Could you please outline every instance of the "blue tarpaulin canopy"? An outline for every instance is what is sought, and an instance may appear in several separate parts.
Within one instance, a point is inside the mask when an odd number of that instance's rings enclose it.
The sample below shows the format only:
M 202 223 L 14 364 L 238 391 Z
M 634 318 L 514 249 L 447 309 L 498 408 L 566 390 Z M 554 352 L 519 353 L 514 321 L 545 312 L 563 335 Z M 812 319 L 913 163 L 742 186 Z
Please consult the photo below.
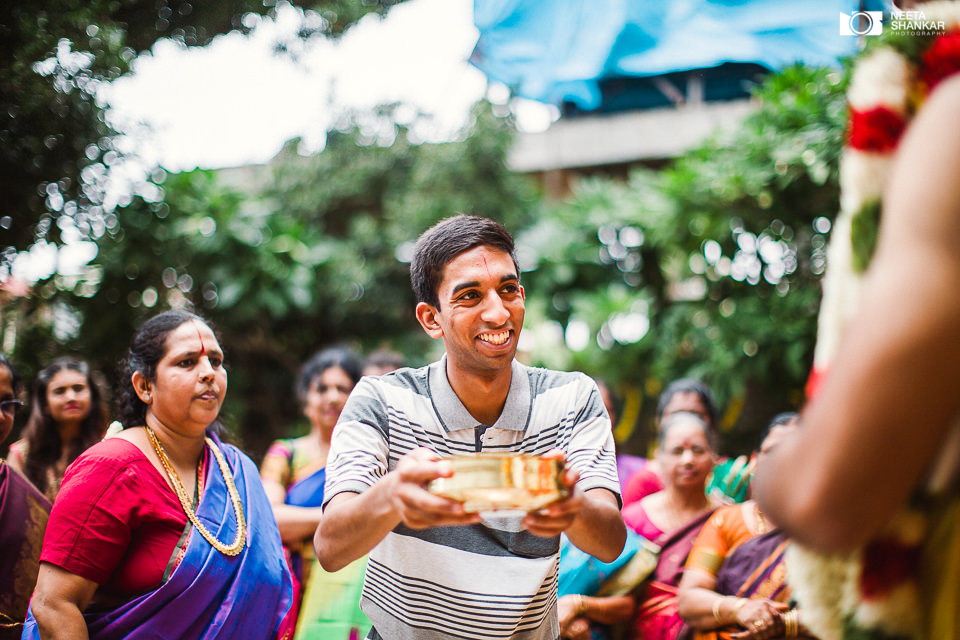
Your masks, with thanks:
M 670 100 L 653 78 L 665 78 L 677 83 L 693 72 L 705 82 L 704 99 L 727 99 L 746 95 L 745 79 L 799 62 L 814 66 L 837 66 L 840 58 L 856 53 L 859 37 L 841 34 L 840 20 L 851 12 L 890 9 L 886 0 L 474 0 L 474 21 L 481 34 L 470 61 L 491 79 L 508 85 L 516 95 L 559 106 L 566 111 L 604 111 L 668 104 Z

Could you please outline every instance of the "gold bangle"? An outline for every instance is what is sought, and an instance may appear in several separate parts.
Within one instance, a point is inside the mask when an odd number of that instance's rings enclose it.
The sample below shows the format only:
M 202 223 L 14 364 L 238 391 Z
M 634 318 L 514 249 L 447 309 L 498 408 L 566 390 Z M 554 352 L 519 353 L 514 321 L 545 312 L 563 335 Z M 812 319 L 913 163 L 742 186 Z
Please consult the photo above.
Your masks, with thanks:
M 726 596 L 721 596 L 714 600 L 712 607 L 712 613 L 715 620 L 718 624 L 723 624 L 720 615 L 720 608 L 722 604 L 726 599 Z
M 797 637 L 799 634 L 799 611 L 795 609 L 786 612 L 782 616 L 785 628 L 784 637 Z
M 585 606 L 584 599 L 582 594 L 577 594 L 578 600 L 578 604 L 576 616 L 578 617 L 583 615 L 585 611 Z

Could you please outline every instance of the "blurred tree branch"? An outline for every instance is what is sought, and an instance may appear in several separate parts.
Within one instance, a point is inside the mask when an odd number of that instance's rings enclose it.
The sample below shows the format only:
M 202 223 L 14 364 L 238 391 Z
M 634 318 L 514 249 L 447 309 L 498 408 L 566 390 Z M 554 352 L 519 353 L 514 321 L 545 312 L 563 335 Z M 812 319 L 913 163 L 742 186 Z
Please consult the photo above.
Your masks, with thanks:
M 121 159 L 112 142 L 115 132 L 105 123 L 104 108 L 96 99 L 97 88 L 128 72 L 133 59 L 149 50 L 158 39 L 170 38 L 191 46 L 204 46 L 216 35 L 235 30 L 245 31 L 256 22 L 249 17 L 273 15 L 277 0 L 38 0 L 0 3 L 0 203 L 0 281 L 15 254 L 40 240 L 58 244 L 65 236 L 94 239 L 103 234 L 103 190 L 108 168 Z M 401 0 L 289 0 L 304 12 L 299 37 L 338 36 L 363 16 L 372 13 L 384 14 Z

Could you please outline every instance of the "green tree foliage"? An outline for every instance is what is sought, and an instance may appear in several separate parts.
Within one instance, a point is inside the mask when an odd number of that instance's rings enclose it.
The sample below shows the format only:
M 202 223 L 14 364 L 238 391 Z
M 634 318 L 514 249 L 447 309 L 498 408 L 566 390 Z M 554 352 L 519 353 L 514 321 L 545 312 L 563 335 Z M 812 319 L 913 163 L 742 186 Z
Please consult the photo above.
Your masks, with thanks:
M 97 238 L 104 232 L 103 191 L 109 167 L 120 160 L 112 141 L 115 134 L 105 122 L 104 107 L 96 101 L 98 87 L 127 72 L 134 57 L 148 51 L 158 38 L 171 38 L 190 46 L 207 44 L 214 36 L 255 23 L 246 17 L 272 14 L 277 1 L 273 0 L 37 0 L 0 3 L 0 199 L 4 204 L 0 214 L 0 277 L 15 254 L 39 240 L 59 243 L 65 230 L 78 237 Z M 336 35 L 370 11 L 382 13 L 401 0 L 291 0 L 306 11 L 299 36 Z M 289 45 L 280 42 L 279 50 Z
M 549 296 L 542 313 L 565 329 L 575 320 L 590 327 L 590 344 L 560 364 L 593 372 L 620 383 L 622 393 L 646 402 L 648 414 L 662 385 L 677 377 L 692 376 L 706 380 L 729 409 L 726 428 L 735 427 L 741 448 L 750 446 L 749 438 L 774 412 L 798 405 L 812 357 L 827 230 L 837 208 L 837 171 L 845 113 L 841 78 L 837 72 L 795 67 L 770 77 L 754 94 L 759 108 L 737 127 L 721 132 L 662 171 L 635 171 L 626 184 L 603 179 L 590 179 L 577 186 L 571 198 L 548 209 L 521 239 L 536 250 L 537 268 L 531 275 L 530 291 Z
M 140 196 L 111 216 L 94 264 L 84 277 L 47 283 L 44 305 L 80 319 L 82 326 L 58 342 L 91 358 L 100 370 L 113 372 L 136 326 L 149 316 L 169 307 L 188 305 L 212 320 L 220 332 L 230 373 L 229 420 L 251 452 L 262 453 L 271 439 L 289 434 L 301 415 L 293 395 L 293 377 L 303 361 L 319 348 L 345 342 L 365 352 L 384 345 L 404 353 L 412 364 L 421 365 L 436 348 L 416 323 L 407 263 L 409 248 L 425 227 L 460 210 L 496 218 L 515 229 L 527 225 L 535 194 L 529 182 L 508 172 L 503 159 L 511 136 L 504 122 L 494 117 L 488 103 L 476 107 L 474 123 L 461 142 L 411 145 L 407 127 L 396 126 L 389 146 L 370 144 L 359 125 L 331 134 L 324 152 L 310 157 L 298 156 L 294 140 L 268 167 L 243 170 L 202 171 L 157 177 L 158 191 L 153 201 Z M 32 361 L 34 354 L 17 353 Z
M 757 429 L 776 411 L 798 404 L 811 359 L 826 237 L 837 203 L 837 169 L 845 111 L 839 73 L 795 67 L 770 77 L 756 92 L 757 110 L 738 126 L 725 130 L 662 170 L 635 170 L 626 182 L 599 178 L 583 180 L 563 202 L 540 202 L 529 183 L 505 170 L 504 158 L 512 134 L 486 103 L 477 107 L 474 124 L 457 142 L 439 145 L 415 144 L 409 127 L 393 125 L 392 110 L 360 115 L 330 135 L 323 153 L 300 157 L 295 140 L 264 171 L 199 171 L 156 178 L 157 188 L 106 217 L 94 267 L 80 277 L 57 276 L 37 286 L 37 296 L 23 301 L 17 315 L 15 359 L 32 367 L 63 351 L 80 352 L 104 372 L 112 372 L 133 330 L 148 315 L 186 301 L 214 321 L 221 331 L 231 373 L 230 420 L 255 455 L 274 437 L 289 433 L 300 417 L 291 390 L 295 370 L 316 348 L 343 341 L 365 349 L 386 344 L 404 353 L 412 365 L 430 361 L 440 352 L 415 322 L 406 264 L 415 237 L 434 221 L 460 210 L 501 219 L 516 235 L 528 300 L 522 350 L 532 363 L 583 371 L 606 378 L 627 397 L 624 424 L 645 426 L 659 388 L 671 379 L 690 374 L 709 382 L 726 408 L 731 448 L 747 449 Z M 642 452 L 649 434 L 641 427 L 626 448 Z M 581 350 L 568 350 L 562 340 L 579 332 L 586 336 Z

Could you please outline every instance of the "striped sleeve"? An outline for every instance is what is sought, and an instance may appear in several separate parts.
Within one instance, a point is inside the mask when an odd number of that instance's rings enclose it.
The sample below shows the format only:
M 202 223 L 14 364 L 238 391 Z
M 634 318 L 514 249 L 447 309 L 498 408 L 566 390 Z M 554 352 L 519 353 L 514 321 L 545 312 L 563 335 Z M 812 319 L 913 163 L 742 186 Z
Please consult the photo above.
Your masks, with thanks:
M 361 379 L 350 395 L 334 430 L 328 457 L 324 495 L 324 506 L 337 494 L 345 492 L 361 493 L 375 484 L 388 470 L 388 434 L 385 404 L 373 381 L 366 377 Z
M 566 449 L 567 464 L 581 474 L 578 486 L 584 491 L 595 488 L 605 488 L 614 493 L 622 507 L 622 502 L 616 464 L 615 444 L 612 432 L 612 426 L 595 383 L 589 377 L 582 375 L 578 381 L 577 390 L 579 412 Z

